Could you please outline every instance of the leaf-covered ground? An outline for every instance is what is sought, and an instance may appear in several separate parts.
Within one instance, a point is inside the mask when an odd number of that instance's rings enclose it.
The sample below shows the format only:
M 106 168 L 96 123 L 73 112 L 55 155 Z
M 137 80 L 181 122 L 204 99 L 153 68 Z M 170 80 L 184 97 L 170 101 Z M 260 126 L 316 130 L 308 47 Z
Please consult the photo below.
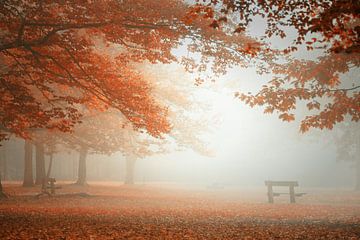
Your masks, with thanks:
M 12 196 L 5 200 L 0 200 L 0 239 L 360 239 L 360 194 L 349 191 L 330 191 L 312 190 L 306 195 L 298 199 L 298 204 L 288 204 L 286 197 L 275 198 L 278 203 L 270 205 L 266 203 L 266 190 L 262 188 L 256 190 L 250 189 L 226 189 L 218 190 L 198 189 L 186 190 L 179 188 L 166 186 L 152 185 L 135 186 L 131 187 L 120 185 L 107 186 L 94 183 L 87 187 L 79 187 L 63 184 L 57 196 L 50 198 L 46 196 L 37 199 L 33 196 L 39 192 L 39 187 L 25 189 L 16 184 L 9 184 L 4 185 L 5 191 Z M 89 196 L 74 193 L 87 192 Z

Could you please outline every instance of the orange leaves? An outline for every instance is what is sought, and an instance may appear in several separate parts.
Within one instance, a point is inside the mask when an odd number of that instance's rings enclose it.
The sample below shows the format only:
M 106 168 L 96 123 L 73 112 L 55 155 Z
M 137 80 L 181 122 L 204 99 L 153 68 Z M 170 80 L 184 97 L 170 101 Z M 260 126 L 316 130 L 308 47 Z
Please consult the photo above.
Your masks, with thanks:
M 300 204 L 277 204 L 271 205 L 264 203 L 265 199 L 264 192 L 257 192 L 252 189 L 234 192 L 230 190 L 231 198 L 224 196 L 212 191 L 202 191 L 194 193 L 194 191 L 177 189 L 167 189 L 168 185 L 160 186 L 144 186 L 130 187 L 113 183 L 100 185 L 92 184 L 86 187 L 79 187 L 59 183 L 63 186 L 59 191 L 61 195 L 36 199 L 28 195 L 41 190 L 37 186 L 26 190 L 16 185 L 4 185 L 5 190 L 11 193 L 11 197 L 1 202 L 0 209 L 0 239 L 7 239 L 120 239 L 185 239 L 299 239 L 357 239 L 360 211 L 357 193 L 344 192 L 340 195 L 333 191 L 328 191 L 324 194 L 314 193 Z M 91 197 L 73 193 L 87 191 Z
M 264 113 L 269 113 L 270 114 L 274 112 L 274 107 L 269 106 L 265 108 Z
M 215 16 L 229 17 L 237 14 L 237 18 L 232 18 L 234 25 L 228 25 L 222 29 L 225 33 L 230 34 L 228 30 L 235 27 L 233 36 L 239 36 L 248 29 L 249 23 L 259 16 L 266 22 L 265 32 L 255 44 L 245 41 L 241 47 L 237 46 L 237 51 L 243 56 L 255 59 L 258 72 L 272 73 L 275 77 L 266 85 L 261 87 L 257 93 L 253 94 L 236 93 L 235 97 L 251 107 L 258 106 L 264 106 L 264 113 L 279 113 L 279 118 L 285 121 L 293 121 L 295 117 L 290 112 L 304 102 L 304 108 L 310 111 L 316 110 L 315 116 L 305 114 L 300 130 L 304 132 L 313 127 L 321 129 L 325 128 L 330 129 L 337 123 L 343 121 L 347 115 L 354 121 L 359 121 L 360 117 L 359 103 L 354 104 L 357 99 L 358 103 L 359 85 L 355 78 L 344 76 L 349 72 L 354 70 L 355 75 L 359 65 L 359 29 L 358 22 L 360 17 L 357 11 L 359 5 L 352 1 L 348 2 L 340 1 L 329 4 L 321 1 L 303 2 L 294 2 L 287 4 L 283 1 L 274 1 L 242 2 L 223 0 L 205 2 L 196 0 L 198 9 L 211 7 L 216 11 Z M 283 38 L 287 33 L 282 29 L 292 27 L 297 31 L 293 43 L 287 45 L 282 49 L 277 50 L 261 45 L 268 43 L 269 38 L 276 36 Z M 301 50 L 304 46 L 307 50 L 322 49 L 322 55 L 314 60 L 306 60 L 289 55 L 295 51 Z M 214 17 L 211 27 L 218 28 L 227 22 L 222 22 Z M 273 54 L 278 54 L 280 59 L 268 55 L 264 57 L 267 52 L 266 49 Z M 278 63 L 285 53 L 284 63 Z M 238 41 L 232 41 L 233 47 Z
M 359 94 L 358 90 L 359 86 L 353 83 L 351 87 L 342 89 L 340 86 L 350 86 L 348 82 L 352 82 L 355 80 L 346 78 L 342 79 L 342 74 L 349 71 L 349 63 L 358 66 L 358 56 L 339 55 L 331 54 L 332 55 L 320 57 L 318 61 L 302 60 L 295 59 L 287 63 L 274 65 L 273 69 L 275 76 L 269 81 L 268 85 L 263 86 L 259 91 L 252 96 L 240 97 L 240 99 L 251 106 L 257 105 L 265 107 L 264 113 L 273 113 L 286 114 L 297 107 L 303 108 L 298 103 L 304 103 L 307 110 L 314 111 L 314 116 L 306 112 L 301 123 L 300 132 L 306 132 L 311 128 L 328 129 L 332 129 L 335 124 L 345 120 L 348 115 L 352 121 L 359 121 L 360 111 L 359 104 L 354 102 L 358 101 Z M 293 120 L 292 118 L 281 114 L 279 118 L 285 121 Z M 317 39 L 311 39 L 315 42 Z
M 234 33 L 241 33 L 245 31 L 247 29 L 243 26 L 241 26 L 237 27 L 234 31 Z
M 349 115 L 353 121 L 360 121 L 360 107 L 359 105 L 360 93 L 348 94 L 346 90 L 325 90 L 317 87 L 311 88 L 291 88 L 291 85 L 279 79 L 274 79 L 270 82 L 270 86 L 264 85 L 258 93 L 253 95 L 251 93 L 245 94 L 239 92 L 235 93 L 235 97 L 252 107 L 257 106 L 265 106 L 264 113 L 266 114 L 279 113 L 279 119 L 288 122 L 295 120 L 295 115 L 289 112 L 297 107 L 297 102 L 301 101 L 306 103 L 306 107 L 309 111 L 313 110 L 317 110 L 316 115 L 307 116 L 301 121 L 300 130 L 302 132 L 306 132 L 311 128 L 328 129 L 332 129 L 336 123 L 344 121 L 346 115 Z M 327 100 L 327 104 L 320 104 L 319 99 L 324 98 L 325 96 Z M 287 84 L 288 88 L 284 88 L 285 84 Z
M 316 101 L 314 102 L 310 102 L 306 105 L 309 110 L 317 109 L 318 111 L 320 108 L 320 103 Z
M 214 20 L 213 20 L 211 24 L 209 26 L 216 29 L 217 28 L 221 27 L 220 26 L 218 23 L 218 21 Z
M 0 45 L 0 57 L 5 59 L 6 67 L 14 70 L 3 76 L 1 86 L 9 85 L 0 89 L 1 96 L 6 100 L 11 96 L 22 96 L 22 98 L 9 101 L 2 105 L 0 110 L 10 116 L 0 116 L 0 124 L 21 137 L 32 128 L 44 128 L 68 131 L 78 122 L 83 108 L 91 108 L 97 111 L 104 111 L 111 107 L 118 109 L 127 117 L 136 116 L 142 120 L 133 120 L 136 127 L 145 129 L 157 136 L 169 131 L 165 109 L 157 105 L 150 93 L 149 85 L 133 70 L 130 63 L 146 61 L 152 63 L 162 62 L 167 63 L 176 60 L 171 52 L 173 47 L 179 44 L 178 40 L 183 33 L 185 27 L 177 23 L 185 8 L 179 1 L 158 2 L 137 0 L 120 2 L 111 0 L 106 2 L 86 1 L 81 4 L 71 2 L 45 3 L 24 1 L 13 7 L 11 2 L 2 9 L 0 29 L 7 33 Z M 20 9 L 27 14 L 26 22 L 21 23 L 18 18 L 14 18 L 11 9 Z M 206 17 L 212 17 L 211 8 L 202 10 Z M 27 124 L 18 124 L 22 119 L 28 119 Z M 14 39 L 22 40 L 14 43 Z M 37 116 L 38 112 L 45 113 Z M 15 22 L 17 27 L 11 25 Z
M 307 107 L 313 109 L 315 108 L 321 111 L 316 115 L 307 116 L 301 123 L 301 132 L 307 132 L 310 128 L 329 129 L 333 129 L 334 125 L 337 123 L 344 121 L 346 115 L 350 116 L 352 121 L 360 121 L 359 94 L 354 94 L 353 96 L 349 96 L 343 91 L 336 91 L 328 92 L 328 96 L 333 100 L 321 108 L 319 103 L 315 102 L 312 102 L 307 105 Z
M 236 13 L 238 18 L 234 20 L 237 25 L 233 33 L 240 33 L 244 31 L 249 27 L 249 23 L 260 16 L 266 23 L 265 33 L 261 38 L 270 38 L 275 35 L 284 38 L 286 35 L 284 28 L 290 27 L 296 30 L 296 40 L 284 48 L 281 52 L 285 54 L 291 53 L 299 45 L 305 44 L 308 51 L 311 51 L 318 47 L 327 49 L 332 52 L 338 53 L 342 52 L 349 53 L 359 53 L 359 29 L 358 22 L 360 17 L 358 11 L 358 5 L 356 1 L 322 2 L 324 1 L 298 2 L 285 3 L 287 1 L 259 1 L 255 2 L 247 1 L 237 1 L 221 0 L 217 1 L 197 1 L 196 8 L 199 13 L 201 8 L 207 8 L 211 7 L 216 10 L 218 14 L 234 16 Z M 311 41 L 306 41 L 305 37 L 311 37 Z M 316 47 L 314 43 L 318 43 Z M 228 26 L 233 28 L 233 25 Z
M 212 7 L 206 6 L 199 4 L 194 4 L 196 5 L 191 6 L 183 19 L 186 24 L 191 24 L 197 17 L 201 16 L 206 19 L 210 19 L 214 18 L 214 11 Z M 215 22 L 214 20 L 213 24 Z
M 279 116 L 279 120 L 280 119 L 284 121 L 291 122 L 289 121 L 294 121 L 295 119 L 295 118 L 294 114 L 282 113 L 284 114 L 280 114 Z
M 259 44 L 257 43 L 246 43 L 244 47 L 239 49 L 239 52 L 241 52 L 247 55 L 251 55 L 249 56 L 254 57 L 260 52 L 261 49 Z
M 193 83 L 197 86 L 199 86 L 204 83 L 205 80 L 199 77 L 195 79 L 195 83 Z

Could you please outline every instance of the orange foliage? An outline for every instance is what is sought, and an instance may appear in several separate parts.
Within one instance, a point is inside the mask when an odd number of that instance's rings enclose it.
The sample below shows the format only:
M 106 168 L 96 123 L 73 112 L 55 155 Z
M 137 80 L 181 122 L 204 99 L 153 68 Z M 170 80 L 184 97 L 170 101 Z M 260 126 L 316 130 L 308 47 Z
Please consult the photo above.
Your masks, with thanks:
M 262 87 L 259 92 L 252 94 L 235 93 L 237 97 L 252 107 L 257 105 L 265 107 L 264 113 L 279 112 L 279 118 L 285 121 L 295 120 L 292 112 L 297 107 L 299 102 L 305 102 L 309 112 L 302 121 L 300 129 L 304 133 L 312 127 L 332 129 L 335 124 L 342 121 L 348 116 L 353 121 L 360 121 L 360 84 L 357 78 L 350 80 L 341 75 L 352 72 L 357 72 L 360 65 L 360 26 L 359 1 L 352 0 L 348 1 L 281 1 L 273 0 L 267 1 L 227 0 L 199 1 L 189 9 L 189 17 L 196 18 L 201 17 L 217 23 L 216 27 L 229 34 L 229 29 L 235 29 L 231 35 L 243 34 L 248 28 L 250 23 L 258 17 L 262 18 L 266 23 L 264 34 L 260 37 L 255 49 L 252 44 L 245 45 L 240 51 L 255 58 L 260 52 L 256 66 L 259 72 L 273 73 L 274 77 L 270 82 Z M 273 49 L 267 44 L 269 40 L 276 41 L 276 37 L 285 38 L 289 29 L 295 30 L 296 34 L 294 41 L 280 49 Z M 292 53 L 298 51 L 301 46 L 309 51 L 322 49 L 322 56 L 314 60 L 303 60 L 295 58 Z M 277 55 L 268 60 L 261 56 L 267 51 Z M 205 13 L 205 9 L 213 9 L 214 13 L 210 16 Z M 264 71 L 263 61 L 268 62 L 268 70 Z M 234 19 L 234 15 L 239 17 Z
M 138 62 L 159 63 L 181 62 L 185 65 L 192 62 L 194 71 L 205 72 L 210 61 L 213 72 L 217 74 L 225 72 L 227 67 L 237 65 L 247 66 L 249 58 L 236 51 L 249 42 L 256 42 L 245 36 L 231 36 L 214 31 L 208 27 L 208 20 L 200 20 L 187 22 L 184 17 L 187 7 L 182 1 L 175 0 L 167 1 L 126 0 L 86 1 L 81 3 L 57 1 L 29 1 L 7 1 L 0 5 L 0 30 L 2 34 L 2 40 L 0 44 L 0 59 L 4 66 L 1 70 L 1 95 L 2 101 L 0 123 L 2 137 L 9 132 L 25 138 L 30 136 L 29 132 L 37 129 L 48 128 L 68 132 L 80 121 L 82 105 L 103 111 L 110 107 L 116 108 L 138 128 L 146 129 L 150 134 L 156 137 L 171 130 L 167 118 L 166 108 L 158 106 L 155 99 L 151 97 L 149 86 L 133 68 L 132 64 Z M 200 58 L 194 57 L 177 59 L 171 51 L 189 39 L 188 52 L 202 53 L 199 64 L 192 60 Z M 207 17 L 212 17 L 212 9 L 208 8 L 204 10 Z M 257 50 L 251 54 L 259 55 Z
M 107 186 L 95 184 L 89 187 L 81 188 L 69 185 L 63 185 L 58 194 L 51 198 L 45 197 L 38 199 L 28 195 L 41 190 L 33 188 L 25 190 L 19 186 L 5 185 L 6 190 L 14 196 L 10 200 L 1 200 L 0 211 L 0 238 L 30 239 L 28 238 L 47 239 L 163 239 L 337 239 L 356 239 L 359 234 L 359 195 L 353 192 L 328 194 L 302 197 L 309 198 L 300 204 L 274 204 L 270 205 L 262 202 L 267 197 L 260 191 L 258 195 L 253 192 L 229 192 L 225 190 L 226 195 L 220 191 L 169 190 L 164 187 L 144 186 L 131 187 L 123 186 Z M 86 191 L 91 197 L 75 195 L 80 191 Z M 246 200 L 246 197 L 256 199 L 256 203 Z
M 170 130 L 166 118 L 166 109 L 159 107 L 150 95 L 150 87 L 131 69 L 130 62 L 137 62 L 147 60 L 151 62 L 168 62 L 174 60 L 171 50 L 176 44 L 182 30 L 174 31 L 172 27 L 176 21 L 176 15 L 181 7 L 176 1 L 166 1 L 166 3 L 143 1 L 88 1 L 81 4 L 59 1 L 29 1 L 6 1 L 0 5 L 0 29 L 2 36 L 0 47 L 0 58 L 4 66 L 1 70 L 1 86 L 0 93 L 2 100 L 0 122 L 1 132 L 11 132 L 23 137 L 28 137 L 31 130 L 44 128 L 68 131 L 78 122 L 80 117 L 79 104 L 85 104 L 96 107 L 102 104 L 106 108 L 111 106 L 117 109 L 133 123 L 135 127 L 145 129 L 155 137 Z M 161 11 L 160 9 L 173 9 L 173 11 Z

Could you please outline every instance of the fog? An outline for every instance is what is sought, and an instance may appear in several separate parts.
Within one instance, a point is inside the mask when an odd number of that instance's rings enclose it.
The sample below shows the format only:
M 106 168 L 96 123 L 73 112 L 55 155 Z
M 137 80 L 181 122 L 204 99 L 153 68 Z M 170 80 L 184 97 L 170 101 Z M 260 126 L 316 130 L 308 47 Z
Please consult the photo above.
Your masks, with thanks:
M 333 143 L 326 136 L 307 134 L 300 134 L 298 130 L 298 123 L 283 123 L 275 116 L 264 115 L 261 111 L 250 109 L 229 96 L 218 96 L 215 101 L 218 105 L 216 109 L 222 117 L 218 127 L 209 134 L 209 144 L 214 153 L 214 157 L 204 157 L 190 150 L 145 158 L 136 162 L 135 178 L 137 182 L 156 181 L 165 181 L 209 185 L 215 183 L 220 183 L 226 185 L 253 186 L 263 185 L 265 180 L 297 180 L 303 187 L 352 187 L 354 173 L 351 169 L 349 163 L 336 160 L 336 150 Z M 118 169 L 124 168 L 120 162 Z M 94 162 L 98 160 L 94 158 Z
M 208 123 L 207 130 L 201 137 L 204 141 L 207 149 L 211 152 L 210 156 L 204 156 L 190 148 L 172 148 L 167 153 L 157 154 L 136 160 L 134 174 L 135 184 L 144 184 L 156 182 L 184 184 L 188 186 L 208 187 L 216 184 L 224 187 L 239 186 L 243 187 L 264 186 L 264 180 L 295 180 L 303 187 L 323 187 L 353 188 L 355 176 L 351 163 L 337 159 L 337 151 L 333 137 L 337 130 L 311 130 L 307 133 L 303 134 L 299 132 L 299 119 L 301 119 L 301 105 L 297 112 L 300 116 L 296 121 L 289 123 L 280 121 L 276 114 L 272 115 L 263 114 L 260 108 L 250 108 L 233 97 L 233 91 L 240 89 L 249 89 L 263 81 L 250 70 L 235 70 L 214 83 L 208 83 L 203 86 L 191 88 L 197 101 L 202 102 L 209 107 L 205 109 L 192 109 L 189 114 L 198 115 Z M 109 155 L 90 154 L 87 159 L 87 181 L 124 181 L 126 173 L 126 162 L 124 156 L 120 152 Z M 78 159 L 78 153 L 67 151 L 54 155 L 52 175 L 57 179 L 74 181 L 77 177 Z M 8 179 L 21 180 L 23 170 L 12 166 L 12 158 L 17 158 L 16 162 L 22 163 L 23 145 L 22 140 L 13 140 L 5 142 L 8 170 Z M 181 77 L 191 85 L 191 76 L 186 74 Z M 173 71 L 162 67 L 159 71 L 165 71 L 166 75 Z M 178 70 L 173 72 L 171 78 L 178 76 Z

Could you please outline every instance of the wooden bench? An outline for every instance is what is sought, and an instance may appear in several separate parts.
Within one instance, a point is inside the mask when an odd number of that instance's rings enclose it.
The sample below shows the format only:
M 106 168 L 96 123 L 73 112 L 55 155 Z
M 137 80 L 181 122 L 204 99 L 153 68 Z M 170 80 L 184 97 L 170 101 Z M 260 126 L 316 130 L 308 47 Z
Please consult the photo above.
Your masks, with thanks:
M 274 202 L 274 198 L 275 196 L 286 195 L 290 194 L 290 203 L 295 203 L 295 197 L 300 197 L 306 194 L 307 193 L 295 193 L 295 187 L 299 186 L 297 181 L 265 181 L 265 185 L 266 185 L 268 189 L 268 194 L 267 192 L 268 197 L 268 201 L 269 203 L 273 203 Z M 276 186 L 289 187 L 289 193 L 274 193 L 273 190 L 273 186 Z
M 61 186 L 57 186 L 55 185 L 56 179 L 54 178 L 44 178 L 42 182 L 42 192 L 36 196 L 38 197 L 47 194 L 45 195 L 51 196 L 55 194 L 55 190 L 61 188 Z M 50 193 L 49 191 L 50 189 Z

